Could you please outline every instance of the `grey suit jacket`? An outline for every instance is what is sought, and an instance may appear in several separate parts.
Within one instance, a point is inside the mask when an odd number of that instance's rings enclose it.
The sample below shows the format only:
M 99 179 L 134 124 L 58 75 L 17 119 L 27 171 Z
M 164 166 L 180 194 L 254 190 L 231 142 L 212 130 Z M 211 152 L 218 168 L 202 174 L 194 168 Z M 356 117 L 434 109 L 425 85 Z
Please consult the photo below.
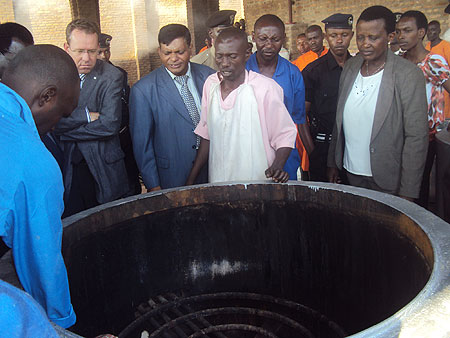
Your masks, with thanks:
M 82 154 L 96 182 L 96 196 L 99 203 L 105 203 L 122 197 L 129 191 L 128 182 L 124 161 L 124 154 L 120 148 L 119 131 L 121 123 L 121 116 L 122 73 L 115 67 L 98 59 L 95 66 L 86 76 L 80 95 L 77 108 L 72 113 L 70 117 L 61 119 L 55 130 L 60 137 L 65 155 L 66 171 L 64 177 L 65 193 L 67 197 L 71 188 L 73 168 L 72 163 L 72 156 L 76 144 Z M 100 116 L 98 120 L 88 123 L 86 115 L 86 108 L 91 112 L 99 112 Z
M 370 148 L 370 159 L 373 178 L 376 184 L 381 188 L 388 191 L 394 191 L 399 195 L 408 197 L 417 198 L 419 193 L 427 150 L 428 142 L 427 104 L 424 76 L 418 67 L 409 61 L 393 54 L 389 49 L 378 97 L 372 130 Z M 345 104 L 364 60 L 360 54 L 346 62 L 340 80 L 339 96 L 334 129 L 328 157 L 328 166 L 342 168 L 345 143 L 345 136 L 343 130 L 343 115 Z
M 144 77 L 132 87 L 130 97 L 130 129 L 132 137 L 135 158 L 147 188 L 159 187 L 166 188 L 176 187 L 184 185 L 197 153 L 196 148 L 196 136 L 193 132 L 194 126 L 188 111 L 176 86 L 163 65 Z M 191 73 L 196 87 L 201 98 L 204 81 L 208 76 L 215 72 L 211 68 L 191 62 Z M 207 183 L 206 167 L 199 176 L 196 183 Z

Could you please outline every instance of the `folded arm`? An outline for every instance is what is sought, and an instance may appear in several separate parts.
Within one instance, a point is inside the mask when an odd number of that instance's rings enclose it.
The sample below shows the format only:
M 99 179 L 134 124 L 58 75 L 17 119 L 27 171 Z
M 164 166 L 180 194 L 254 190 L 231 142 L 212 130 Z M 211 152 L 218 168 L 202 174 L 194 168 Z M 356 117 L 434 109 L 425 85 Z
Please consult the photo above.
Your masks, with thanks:
M 73 114 L 67 118 L 62 118 L 54 132 L 61 136 L 61 141 L 81 141 L 96 140 L 110 137 L 118 134 L 121 123 L 122 105 L 121 101 L 122 89 L 122 74 L 118 73 L 116 77 L 107 82 L 99 84 L 102 88 L 98 91 L 96 100 L 101 103 L 94 109 L 88 106 L 86 107 L 80 106 L 76 108 L 78 112 Z M 92 113 L 98 113 L 98 116 L 94 114 L 95 118 L 88 122 L 85 112 L 86 108 Z M 98 110 L 93 112 L 90 110 Z

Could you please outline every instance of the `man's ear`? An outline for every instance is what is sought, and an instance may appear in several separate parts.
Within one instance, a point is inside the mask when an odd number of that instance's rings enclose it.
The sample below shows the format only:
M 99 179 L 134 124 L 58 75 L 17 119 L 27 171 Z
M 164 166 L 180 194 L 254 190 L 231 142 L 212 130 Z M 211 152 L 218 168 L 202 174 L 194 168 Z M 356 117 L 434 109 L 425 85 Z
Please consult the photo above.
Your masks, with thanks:
M 426 34 L 426 30 L 424 28 L 420 28 L 419 30 L 418 28 L 418 35 L 420 40 L 423 40 Z
M 69 44 L 66 42 L 64 42 L 64 49 L 67 53 L 69 49 Z
M 38 99 L 38 103 L 39 107 L 42 107 L 46 105 L 46 104 L 50 104 L 54 103 L 57 94 L 57 90 L 56 86 L 52 85 L 45 87 L 40 93 Z
M 253 46 L 249 43 L 245 53 L 245 60 L 247 61 L 250 57 L 252 53 L 252 48 Z
M 392 41 L 392 40 L 395 36 L 396 33 L 394 32 L 392 32 L 388 34 L 388 41 Z

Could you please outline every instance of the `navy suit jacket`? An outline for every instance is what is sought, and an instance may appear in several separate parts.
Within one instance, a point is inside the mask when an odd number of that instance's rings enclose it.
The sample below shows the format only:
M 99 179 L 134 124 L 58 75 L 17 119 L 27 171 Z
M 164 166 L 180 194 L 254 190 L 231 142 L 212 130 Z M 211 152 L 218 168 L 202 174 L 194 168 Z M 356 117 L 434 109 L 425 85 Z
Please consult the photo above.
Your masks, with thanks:
M 183 186 L 191 169 L 196 156 L 196 136 L 193 132 L 194 126 L 188 111 L 176 86 L 163 65 L 144 77 L 132 87 L 130 97 L 130 127 L 135 157 L 145 184 L 148 189 L 159 186 L 164 189 L 174 187 Z M 204 83 L 207 77 L 215 71 L 207 66 L 190 63 L 192 77 L 201 98 Z M 207 171 L 205 167 L 195 183 L 207 183 Z
M 64 175 L 65 193 L 66 199 L 69 195 L 72 184 L 73 167 L 72 161 L 76 144 L 88 165 L 90 171 L 96 182 L 96 195 L 98 203 L 105 203 L 125 196 L 129 191 L 128 180 L 124 160 L 124 154 L 120 147 L 119 132 L 121 122 L 122 108 L 121 99 L 123 84 L 123 77 L 121 72 L 115 67 L 98 59 L 95 66 L 86 76 L 81 90 L 77 108 L 72 113 L 70 117 L 61 119 L 55 130 L 55 134 L 59 135 L 64 151 L 65 162 L 64 167 L 65 171 Z M 90 112 L 99 112 L 100 116 L 97 120 L 88 123 L 85 110 L 86 106 Z

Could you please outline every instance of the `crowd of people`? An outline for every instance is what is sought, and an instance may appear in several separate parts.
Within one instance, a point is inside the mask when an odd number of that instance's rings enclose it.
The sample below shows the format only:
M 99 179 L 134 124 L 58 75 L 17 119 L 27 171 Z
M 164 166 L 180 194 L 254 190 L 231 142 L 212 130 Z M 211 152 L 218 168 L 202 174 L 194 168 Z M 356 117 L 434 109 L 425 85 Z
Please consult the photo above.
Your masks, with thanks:
M 96 24 L 84 19 L 77 19 L 68 24 L 63 49 L 49 45 L 35 45 L 30 31 L 16 23 L 0 24 L 0 129 L 0 234 L 7 247 L 11 248 L 17 274 L 23 288 L 32 298 L 21 295 L 19 291 L 0 284 L 0 307 L 22 303 L 21 311 L 29 311 L 31 318 L 42 318 L 41 305 L 51 322 L 65 328 L 72 326 L 76 319 L 71 303 L 67 274 L 61 252 L 62 218 L 101 204 L 142 192 L 139 176 L 148 191 L 209 182 L 268 180 L 281 183 L 296 179 L 348 184 L 396 195 L 428 207 L 431 168 L 436 155 L 436 132 L 444 123 L 449 104 L 450 44 L 440 39 L 440 22 L 429 22 L 421 11 L 408 11 L 397 16 L 385 6 L 372 6 L 362 12 L 354 26 L 352 14 L 336 13 L 323 20 L 324 27 L 313 24 L 295 39 L 300 56 L 292 62 L 280 55 L 286 38 L 284 22 L 275 15 L 265 14 L 256 20 L 250 37 L 245 31 L 245 21 L 235 25 L 235 10 L 220 10 L 207 19 L 207 49 L 192 57 L 191 33 L 183 24 L 170 24 L 161 28 L 158 35 L 160 65 L 129 88 L 126 72 L 110 62 L 112 36 L 100 32 Z M 11 310 L 0 312 L 0 336 L 29 336 L 53 328 L 21 319 L 19 312 Z M 359 52 L 354 57 L 350 54 L 349 47 L 354 36 Z M 423 41 L 427 33 L 430 43 L 425 47 Z M 395 55 L 391 49 L 396 43 L 399 49 Z

